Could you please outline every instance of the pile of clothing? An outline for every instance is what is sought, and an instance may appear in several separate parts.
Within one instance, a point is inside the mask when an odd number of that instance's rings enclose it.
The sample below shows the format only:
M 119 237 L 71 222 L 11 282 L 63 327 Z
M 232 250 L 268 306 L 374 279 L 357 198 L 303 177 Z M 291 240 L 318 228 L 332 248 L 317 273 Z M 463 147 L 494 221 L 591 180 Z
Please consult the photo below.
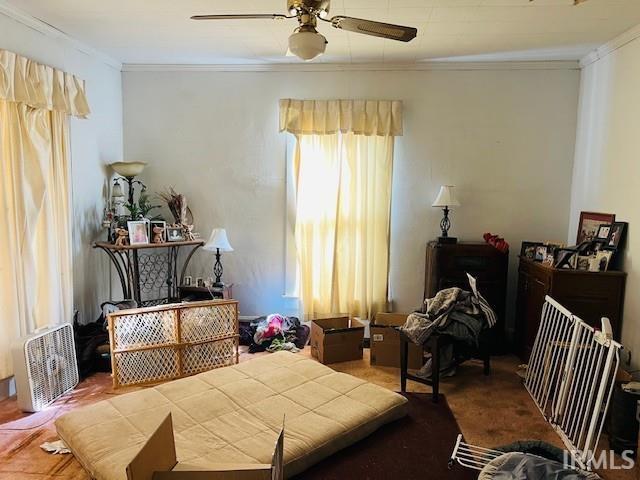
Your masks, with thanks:
M 76 314 L 73 326 L 75 347 L 80 379 L 83 379 L 95 372 L 111 372 L 111 364 L 107 316 L 111 313 L 125 309 L 137 308 L 137 303 L 133 300 L 124 300 L 126 301 L 113 302 L 109 301 L 105 302 L 100 305 L 101 313 L 98 319 L 94 322 L 82 325 L 78 323 Z
M 482 331 L 492 327 L 496 324 L 496 314 L 486 300 L 477 290 L 475 278 L 467 274 L 471 291 L 466 291 L 456 287 L 441 290 L 433 298 L 425 300 L 425 312 L 415 312 L 409 315 L 404 325 L 399 328 L 410 340 L 418 345 L 424 345 L 434 333 L 448 336 L 455 341 L 440 349 L 440 364 L 441 376 L 451 376 L 455 374 L 455 367 L 461 360 L 470 356 L 470 352 L 479 348 L 479 339 Z M 416 375 L 426 378 L 431 378 L 431 359 L 429 359 Z
M 294 317 L 288 317 L 277 314 L 271 314 L 271 315 L 260 317 L 254 320 L 249 324 L 242 325 L 240 331 L 240 344 L 249 346 L 249 353 L 254 353 L 264 351 L 274 352 L 281 350 L 296 352 L 304 348 L 309 338 L 310 330 L 308 326 L 301 324 L 298 318 Z

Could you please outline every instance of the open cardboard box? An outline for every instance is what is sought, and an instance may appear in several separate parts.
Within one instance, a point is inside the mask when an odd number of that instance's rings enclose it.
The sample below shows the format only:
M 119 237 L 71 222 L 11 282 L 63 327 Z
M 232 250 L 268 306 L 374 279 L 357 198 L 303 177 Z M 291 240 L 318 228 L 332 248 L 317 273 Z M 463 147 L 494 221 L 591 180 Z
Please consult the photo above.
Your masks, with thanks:
M 220 464 L 216 466 L 216 470 L 207 470 L 186 464 L 178 463 L 177 459 L 171 414 L 168 414 L 127 467 L 126 472 L 128 480 L 284 480 L 284 467 L 283 460 L 284 426 L 280 431 L 273 455 L 271 464 Z
M 370 364 L 375 366 L 400 367 L 400 333 L 394 328 L 404 324 L 409 314 L 399 313 L 380 313 L 376 314 L 374 322 L 370 326 Z M 422 347 L 409 342 L 408 351 L 408 369 L 420 369 L 424 363 Z
M 312 357 L 316 358 L 320 363 L 327 364 L 363 359 L 363 347 L 365 326 L 359 321 L 348 316 L 342 316 L 330 317 L 324 318 L 317 318 L 312 321 L 311 330 L 311 351 Z

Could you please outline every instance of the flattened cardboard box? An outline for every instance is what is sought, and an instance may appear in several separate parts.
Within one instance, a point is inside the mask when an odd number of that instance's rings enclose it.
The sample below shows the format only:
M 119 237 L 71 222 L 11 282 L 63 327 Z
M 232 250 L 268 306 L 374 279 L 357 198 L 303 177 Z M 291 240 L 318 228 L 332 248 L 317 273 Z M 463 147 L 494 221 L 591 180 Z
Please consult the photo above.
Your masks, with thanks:
M 408 314 L 392 313 L 377 313 L 375 317 L 375 322 L 370 325 L 370 364 L 377 366 L 384 366 L 400 368 L 400 333 L 392 327 L 403 325 L 407 318 Z M 409 342 L 408 355 L 408 369 L 420 369 L 424 363 L 423 356 L 423 349 L 419 346 Z
M 175 441 L 171 415 L 169 413 L 126 468 L 127 480 L 284 480 L 284 429 L 281 429 L 275 448 L 271 464 L 222 464 L 216 465 L 216 470 L 204 470 L 198 467 L 178 463 L 175 447 Z
M 319 319 L 312 320 L 311 333 L 311 352 L 313 357 L 317 359 L 320 363 L 327 364 L 363 359 L 364 325 L 356 319 L 352 319 L 347 316 L 340 317 Z

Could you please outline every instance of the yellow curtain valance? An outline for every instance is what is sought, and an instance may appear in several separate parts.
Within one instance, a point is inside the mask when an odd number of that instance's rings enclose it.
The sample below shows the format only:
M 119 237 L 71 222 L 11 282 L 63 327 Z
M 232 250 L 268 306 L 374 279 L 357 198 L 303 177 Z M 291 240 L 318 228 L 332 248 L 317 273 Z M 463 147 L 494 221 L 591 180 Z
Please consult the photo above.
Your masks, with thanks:
M 341 133 L 351 133 L 368 136 L 402 136 L 402 101 L 374 100 L 308 100 L 280 99 L 280 130 L 295 134 L 312 134 L 317 135 Z
M 84 81 L 73 75 L 39 63 L 11 52 L 0 49 L 0 100 L 18 103 L 23 103 L 32 107 L 62 112 L 79 117 L 86 117 L 90 112 L 84 89 Z

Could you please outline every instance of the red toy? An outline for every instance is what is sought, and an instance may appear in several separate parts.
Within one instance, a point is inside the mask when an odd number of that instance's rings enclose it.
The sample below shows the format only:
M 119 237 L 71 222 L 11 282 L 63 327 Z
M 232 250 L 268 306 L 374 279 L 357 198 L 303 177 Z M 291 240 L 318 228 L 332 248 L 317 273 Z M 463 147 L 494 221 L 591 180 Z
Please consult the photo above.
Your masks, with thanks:
M 509 245 L 503 238 L 498 236 L 499 235 L 494 235 L 490 233 L 486 233 L 482 236 L 486 242 L 494 247 L 503 253 L 509 253 Z

